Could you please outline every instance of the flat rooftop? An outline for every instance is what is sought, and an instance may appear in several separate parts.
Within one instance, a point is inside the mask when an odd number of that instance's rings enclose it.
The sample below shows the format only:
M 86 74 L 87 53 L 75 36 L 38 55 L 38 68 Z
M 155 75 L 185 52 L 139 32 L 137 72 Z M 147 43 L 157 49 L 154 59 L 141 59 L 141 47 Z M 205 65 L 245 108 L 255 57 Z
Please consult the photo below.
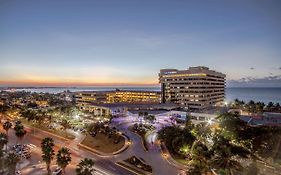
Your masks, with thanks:
M 74 93 L 105 93 L 120 92 L 134 92 L 138 93 L 136 92 L 142 93 L 140 92 L 151 93 L 159 93 L 160 95 L 160 91 L 156 90 L 155 91 L 151 90 L 127 90 L 118 89 L 114 90 L 109 90 L 93 91 L 86 91 L 88 90 L 82 91 L 78 91 Z
M 123 102 L 121 103 L 105 103 L 101 104 L 97 103 L 91 103 L 91 105 L 96 106 L 110 108 L 138 108 L 155 109 L 165 109 L 169 110 L 179 108 L 180 106 L 176 104 L 168 103 L 170 104 L 156 103 L 139 103 Z

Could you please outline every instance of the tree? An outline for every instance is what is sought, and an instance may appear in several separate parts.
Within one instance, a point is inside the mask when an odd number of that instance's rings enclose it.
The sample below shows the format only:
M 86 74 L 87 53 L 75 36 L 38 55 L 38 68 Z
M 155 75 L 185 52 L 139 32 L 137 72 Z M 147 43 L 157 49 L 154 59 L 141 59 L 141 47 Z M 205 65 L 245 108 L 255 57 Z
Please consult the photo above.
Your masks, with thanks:
M 145 115 L 144 114 L 141 110 L 138 114 L 138 117 Z
M 243 108 L 243 107 L 245 103 L 244 101 L 240 101 L 239 99 L 235 99 L 233 103 L 233 107 L 235 108 L 239 108 L 239 109 Z
M 256 111 L 256 105 L 254 101 L 252 100 L 250 100 L 246 105 L 246 110 L 251 113 L 257 112 Z
M 71 128 L 71 124 L 70 124 L 69 120 L 63 119 L 60 124 L 65 128 L 63 129 L 66 129 Z
M 234 141 L 238 142 L 243 140 L 243 141 L 247 140 L 248 133 L 246 132 L 245 132 L 249 127 L 246 122 L 245 122 L 241 120 L 240 119 L 238 114 L 226 113 L 220 115 L 216 118 L 219 120 L 219 126 L 222 130 L 222 134 L 227 138 Z
M 29 121 L 33 121 L 35 119 L 36 115 L 34 111 L 32 110 L 24 110 L 22 111 L 21 112 L 21 116 Z
M 158 135 L 159 139 L 163 141 L 167 147 L 171 152 L 176 153 L 181 155 L 185 155 L 190 147 L 191 147 L 196 138 L 195 137 L 191 132 L 189 128 L 183 128 L 183 129 L 177 126 L 169 126 L 161 129 L 158 133 Z
M 8 168 L 9 172 L 9 175 L 13 175 L 15 174 L 16 166 L 20 159 L 19 158 L 17 154 L 12 152 L 8 153 L 6 160 L 6 164 Z
M 6 121 L 3 125 L 3 127 L 6 131 L 7 136 L 8 136 L 8 132 L 11 127 L 12 127 L 12 123 L 8 121 Z
M 24 127 L 20 121 L 17 121 L 15 127 L 14 126 L 15 134 L 20 140 L 22 140 L 26 133 L 26 130 L 25 132 Z
M 255 161 L 250 164 L 249 165 L 246 169 L 244 173 L 246 175 L 255 175 L 259 174 L 259 169 L 256 162 Z
M 65 174 L 65 170 L 67 166 L 71 161 L 71 154 L 69 150 L 70 149 L 68 149 L 64 147 L 62 147 L 58 152 L 56 156 L 57 158 L 57 160 L 56 161 L 58 166 L 62 168 L 63 172 L 63 174 Z
M 3 159 L 1 159 L 2 158 L 4 154 L 3 153 L 3 149 L 6 144 L 6 148 L 7 148 L 8 138 L 6 134 L 4 133 L 0 133 L 0 158 L 1 162 L 2 163 L 3 163 Z
M 2 105 L 0 105 L 0 114 L 1 118 L 0 123 L 2 119 L 2 115 L 6 115 L 5 114 L 9 109 L 10 107 L 8 105 L 4 104 Z
M 269 109 L 273 107 L 274 105 L 274 103 L 273 102 L 269 102 L 267 105 L 267 109 L 268 107 Z
M 148 112 L 146 110 L 143 114 L 144 116 L 148 116 Z
M 52 174 L 51 173 L 50 165 L 52 160 L 53 160 L 54 155 L 55 155 L 53 147 L 54 147 L 54 140 L 52 138 L 48 137 L 47 137 L 43 139 L 41 143 L 42 157 L 43 161 L 46 162 L 47 169 L 48 175 Z
M 153 122 L 157 119 L 156 118 L 154 115 L 148 115 L 143 117 L 145 118 L 143 119 L 147 120 L 152 123 Z
M 239 171 L 243 170 L 243 168 L 241 164 L 237 161 L 237 158 L 249 158 L 250 154 L 248 150 L 241 146 L 235 145 L 231 143 L 229 139 L 224 138 L 220 133 L 216 133 L 216 134 L 213 138 L 213 143 L 214 143 L 211 149 L 211 151 L 213 154 L 211 161 L 211 165 L 219 170 L 222 170 L 224 173 L 229 175 L 233 174 L 233 170 Z
M 195 167 L 200 170 L 200 171 L 205 173 L 208 172 L 209 168 L 209 160 L 211 159 L 212 155 L 211 151 L 209 150 L 207 146 L 202 143 L 202 142 L 198 140 L 193 143 L 191 150 L 191 156 L 192 160 L 191 165 Z
M 0 133 L 0 149 L 2 150 L 4 147 L 8 142 L 8 138 L 6 134 L 4 133 Z
M 206 143 L 209 138 L 210 140 L 212 133 L 211 128 L 209 124 L 207 122 L 205 123 L 201 123 L 193 126 L 192 132 L 196 137 L 198 139 Z
M 218 119 L 220 123 L 219 125 L 221 129 L 221 135 L 226 138 L 239 145 L 241 145 L 251 151 L 251 155 L 253 159 L 257 159 L 257 157 L 253 155 L 256 154 L 262 158 L 266 159 L 270 157 L 276 160 L 281 156 L 281 152 L 279 151 L 281 148 L 281 128 L 277 126 L 256 126 L 254 127 L 247 125 L 247 123 L 240 120 L 239 116 L 234 114 L 226 113 L 219 116 Z
M 94 160 L 86 158 L 82 160 L 81 161 L 77 166 L 76 171 L 77 175 L 92 175 L 94 172 L 95 171 L 94 166 Z
M 188 168 L 187 172 L 186 170 L 186 175 L 202 175 L 202 171 L 203 171 L 201 167 L 198 166 L 200 165 L 192 163 L 190 167 L 191 168 Z

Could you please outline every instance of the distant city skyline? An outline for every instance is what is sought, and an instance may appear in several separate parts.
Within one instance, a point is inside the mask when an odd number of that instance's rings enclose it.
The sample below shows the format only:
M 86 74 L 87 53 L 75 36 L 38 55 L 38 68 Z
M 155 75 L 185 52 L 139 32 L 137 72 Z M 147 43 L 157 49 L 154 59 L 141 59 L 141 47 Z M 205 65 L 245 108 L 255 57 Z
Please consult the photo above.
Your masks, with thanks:
M 205 66 L 227 75 L 227 86 L 236 86 L 281 87 L 281 1 L 270 0 L 266 1 L 258 0 L 208 1 L 139 1 L 135 0 L 119 1 L 74 1 L 70 0 L 54 1 L 40 1 L 36 0 L 20 1 L 5 1 L 0 1 L 0 86 L 158 86 L 158 74 L 160 70 L 165 68 L 186 69 L 191 66 Z

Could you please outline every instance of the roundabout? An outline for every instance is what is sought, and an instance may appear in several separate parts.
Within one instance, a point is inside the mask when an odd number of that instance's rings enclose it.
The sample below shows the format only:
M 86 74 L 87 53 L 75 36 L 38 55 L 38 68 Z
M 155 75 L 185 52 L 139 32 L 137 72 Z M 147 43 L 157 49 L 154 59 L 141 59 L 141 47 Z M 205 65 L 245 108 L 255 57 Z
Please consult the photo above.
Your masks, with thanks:
M 172 160 L 168 160 L 172 158 L 164 155 L 161 149 L 160 144 L 157 140 L 157 133 L 162 127 L 167 126 L 171 126 L 172 124 L 168 116 L 158 116 L 156 119 L 156 123 L 152 124 L 155 128 L 154 130 L 150 131 L 145 135 L 144 140 L 136 133 L 128 129 L 128 128 L 133 126 L 136 123 L 141 123 L 138 117 L 130 116 L 125 117 L 121 117 L 113 119 L 110 125 L 112 127 L 116 127 L 120 131 L 128 136 L 132 142 L 128 149 L 121 153 L 115 156 L 116 162 L 125 160 L 130 157 L 133 156 L 139 157 L 152 167 L 153 174 L 169 175 L 174 174 L 178 174 L 182 172 L 185 168 L 184 166 L 175 165 Z M 144 141 L 148 146 L 148 150 L 146 151 L 143 146 Z

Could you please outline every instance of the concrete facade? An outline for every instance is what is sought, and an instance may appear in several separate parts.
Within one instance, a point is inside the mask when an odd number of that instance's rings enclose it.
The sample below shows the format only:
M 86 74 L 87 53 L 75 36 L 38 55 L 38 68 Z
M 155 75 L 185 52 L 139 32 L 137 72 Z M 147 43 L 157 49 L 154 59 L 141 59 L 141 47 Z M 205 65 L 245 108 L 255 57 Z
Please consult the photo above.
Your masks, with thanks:
M 202 109 L 213 106 L 222 105 L 224 104 L 225 92 L 225 79 L 226 75 L 221 73 L 217 72 L 206 67 L 199 66 L 197 67 L 191 67 L 186 70 L 168 69 L 164 69 L 160 70 L 159 77 L 159 81 L 161 85 L 161 103 L 175 103 L 180 105 L 183 107 L 191 109 Z

